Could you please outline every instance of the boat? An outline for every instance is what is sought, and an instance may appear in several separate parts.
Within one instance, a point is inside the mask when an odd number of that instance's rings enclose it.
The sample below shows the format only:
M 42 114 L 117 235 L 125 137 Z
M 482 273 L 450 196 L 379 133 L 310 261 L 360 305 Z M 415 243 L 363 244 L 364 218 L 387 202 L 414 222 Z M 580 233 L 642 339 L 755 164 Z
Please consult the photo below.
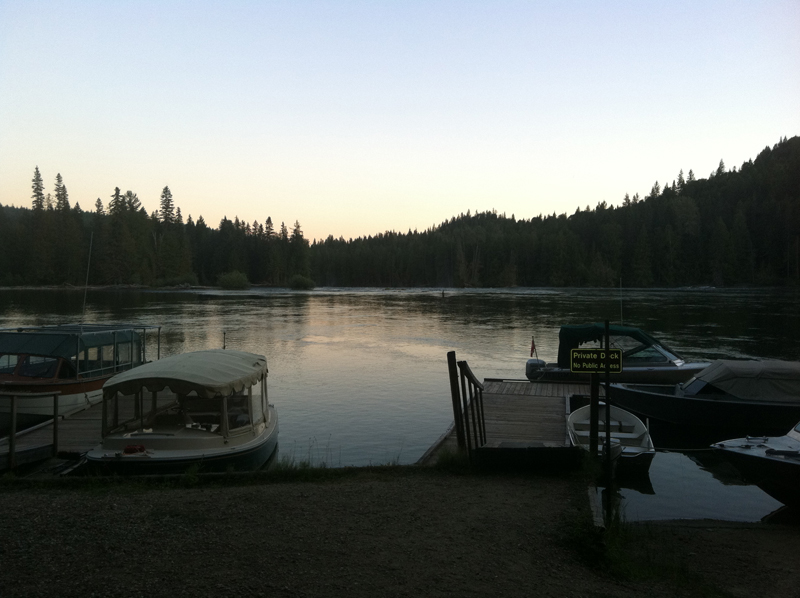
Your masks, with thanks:
M 800 363 L 775 360 L 752 361 L 717 360 L 689 381 L 677 385 L 611 384 L 613 400 L 615 404 L 640 416 L 715 435 L 714 441 L 729 437 L 750 434 L 773 436 L 782 434 L 800 419 Z
M 768 494 L 782 503 L 793 508 L 800 508 L 800 422 L 785 435 L 776 437 L 755 437 L 751 436 L 715 443 L 711 447 L 723 455 L 741 474 L 745 480 L 758 486 Z
M 708 366 L 708 362 L 688 362 L 675 351 L 638 328 L 618 325 L 609 325 L 610 348 L 622 349 L 623 354 L 623 372 L 613 374 L 614 381 L 619 382 L 661 383 L 670 384 L 688 380 Z M 526 377 L 531 381 L 547 380 L 552 381 L 570 381 L 586 379 L 586 373 L 574 373 L 570 371 L 571 350 L 581 348 L 602 348 L 605 336 L 605 324 L 601 323 L 579 325 L 565 325 L 560 328 L 557 362 L 549 363 L 539 359 L 529 359 L 526 364 Z
M 640 419 L 633 414 L 616 406 L 612 405 L 610 409 L 610 428 L 612 442 L 619 442 L 620 450 L 617 472 L 621 475 L 647 474 L 655 453 L 655 449 L 647 427 Z M 573 445 L 588 451 L 590 447 L 590 406 L 586 405 L 575 410 L 568 417 L 567 424 L 568 434 Z M 600 446 L 605 446 L 605 437 L 606 403 L 599 402 L 598 435 Z
M 267 362 L 265 356 L 244 352 L 220 349 L 185 353 L 161 359 L 113 377 L 103 386 L 102 443 L 86 454 L 89 472 L 105 474 L 156 474 L 183 473 L 193 467 L 202 472 L 250 471 L 262 467 L 276 451 L 278 438 L 278 418 L 274 405 L 268 404 L 267 385 Z
M 101 401 L 103 384 L 119 372 L 130 370 L 146 362 L 146 332 L 151 329 L 157 329 L 160 343 L 160 327 L 135 324 L 65 324 L 50 326 L 37 326 L 0 329 L 0 394 L 18 396 L 17 413 L 24 416 L 53 418 L 53 396 L 25 397 L 26 394 L 58 394 L 58 412 L 63 415 L 84 409 Z M 10 400 L 0 401 L 0 413 L 10 413 Z

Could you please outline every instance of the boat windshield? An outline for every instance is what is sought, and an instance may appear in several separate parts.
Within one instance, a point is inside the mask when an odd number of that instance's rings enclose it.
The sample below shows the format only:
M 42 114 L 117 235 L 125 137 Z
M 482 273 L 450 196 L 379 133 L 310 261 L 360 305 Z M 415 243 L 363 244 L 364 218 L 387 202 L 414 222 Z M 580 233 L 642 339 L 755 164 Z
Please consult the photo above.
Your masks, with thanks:
M 18 355 L 14 354 L 4 354 L 0 356 L 0 375 L 7 374 L 13 374 L 16 368 L 18 360 Z

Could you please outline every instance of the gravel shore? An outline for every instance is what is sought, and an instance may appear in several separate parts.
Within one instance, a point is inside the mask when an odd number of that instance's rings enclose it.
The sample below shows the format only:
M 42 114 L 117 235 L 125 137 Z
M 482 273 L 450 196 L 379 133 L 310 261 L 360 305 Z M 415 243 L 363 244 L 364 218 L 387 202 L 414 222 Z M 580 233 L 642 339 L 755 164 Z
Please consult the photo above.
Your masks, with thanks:
M 576 491 L 575 479 L 555 477 L 455 475 L 409 468 L 366 470 L 324 481 L 158 487 L 133 484 L 25 487 L 5 483 L 0 490 L 0 597 L 263 596 L 643 596 L 800 596 L 800 529 L 791 526 L 700 524 L 647 526 L 634 534 L 641 545 L 632 552 L 671 564 L 667 574 L 614 576 L 582 556 L 581 541 L 591 542 L 591 534 L 575 530 L 589 511 L 585 492 Z

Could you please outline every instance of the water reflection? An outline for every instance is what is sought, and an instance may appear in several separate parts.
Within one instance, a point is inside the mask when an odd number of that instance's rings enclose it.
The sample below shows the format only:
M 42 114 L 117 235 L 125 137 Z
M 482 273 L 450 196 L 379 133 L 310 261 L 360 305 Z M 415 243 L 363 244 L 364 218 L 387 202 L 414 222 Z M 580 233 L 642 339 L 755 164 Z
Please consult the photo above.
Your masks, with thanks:
M 796 312 L 799 291 L 721 290 L 623 290 L 621 299 L 619 289 L 537 289 L 447 290 L 442 298 L 441 289 L 323 289 L 307 292 L 255 288 L 248 291 L 129 291 L 89 290 L 85 322 L 118 321 L 162 325 L 162 355 L 223 346 L 223 332 L 228 347 L 267 355 L 270 371 L 270 400 L 276 404 L 281 418 L 281 451 L 300 459 L 324 460 L 334 466 L 392 462 L 413 463 L 451 422 L 445 355 L 451 349 L 468 362 L 479 377 L 522 378 L 533 334 L 540 358 L 555 360 L 561 324 L 608 320 L 628 324 L 642 327 L 689 358 L 728 357 L 766 357 L 800 360 L 800 317 Z M 83 290 L 4 290 L 0 292 L 0 326 L 59 323 L 81 320 Z M 652 484 L 658 497 L 660 482 L 652 475 Z M 707 474 L 688 458 L 686 466 Z

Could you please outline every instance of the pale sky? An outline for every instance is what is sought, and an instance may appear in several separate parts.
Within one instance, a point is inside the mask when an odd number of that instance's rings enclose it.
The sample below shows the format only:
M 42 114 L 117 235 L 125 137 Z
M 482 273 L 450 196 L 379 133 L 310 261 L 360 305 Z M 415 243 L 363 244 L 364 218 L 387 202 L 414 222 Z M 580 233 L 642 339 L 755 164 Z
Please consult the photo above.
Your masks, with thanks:
M 646 195 L 655 181 L 671 183 L 682 169 L 704 179 L 723 159 L 729 168 L 755 157 L 763 147 L 800 133 L 800 1 L 569 2 L 365 1 L 314 2 L 49 1 L 0 1 L 0 204 L 31 207 L 31 180 L 37 164 L 50 193 L 57 173 L 63 176 L 71 202 L 92 210 L 97 196 L 106 204 L 115 187 L 136 192 L 148 211 L 157 210 L 161 189 L 167 184 L 184 216 L 202 216 L 214 227 L 222 217 L 301 224 L 307 238 L 356 237 L 392 230 L 426 229 L 462 212 L 492 210 L 521 218 L 622 201 L 625 193 Z

